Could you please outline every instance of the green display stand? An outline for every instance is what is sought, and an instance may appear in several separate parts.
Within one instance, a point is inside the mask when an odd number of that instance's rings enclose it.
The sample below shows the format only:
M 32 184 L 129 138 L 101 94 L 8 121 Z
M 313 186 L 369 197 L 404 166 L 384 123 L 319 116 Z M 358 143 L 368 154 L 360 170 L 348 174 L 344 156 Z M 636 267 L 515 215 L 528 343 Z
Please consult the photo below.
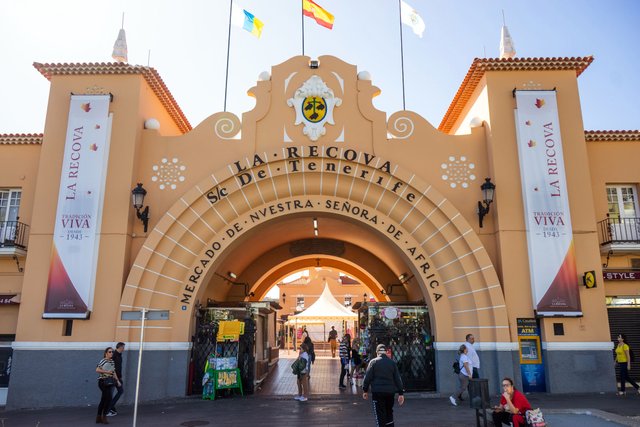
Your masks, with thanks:
M 213 393 L 209 399 L 211 400 L 215 400 L 215 391 L 225 389 L 239 389 L 241 395 L 243 396 L 242 380 L 241 379 L 240 368 L 233 369 L 215 370 L 213 374 L 213 378 L 214 382 L 213 385 L 214 389 Z

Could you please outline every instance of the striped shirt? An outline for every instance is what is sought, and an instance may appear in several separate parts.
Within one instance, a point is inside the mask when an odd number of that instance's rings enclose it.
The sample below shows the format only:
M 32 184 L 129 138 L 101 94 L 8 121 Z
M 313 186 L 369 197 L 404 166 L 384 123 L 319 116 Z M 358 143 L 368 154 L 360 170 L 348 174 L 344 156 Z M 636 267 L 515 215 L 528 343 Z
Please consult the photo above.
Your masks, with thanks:
M 113 360 L 111 359 L 104 358 L 98 363 L 97 367 L 103 370 L 112 372 L 109 374 L 100 373 L 98 378 L 101 379 L 113 376 L 113 372 L 115 371 L 115 364 Z

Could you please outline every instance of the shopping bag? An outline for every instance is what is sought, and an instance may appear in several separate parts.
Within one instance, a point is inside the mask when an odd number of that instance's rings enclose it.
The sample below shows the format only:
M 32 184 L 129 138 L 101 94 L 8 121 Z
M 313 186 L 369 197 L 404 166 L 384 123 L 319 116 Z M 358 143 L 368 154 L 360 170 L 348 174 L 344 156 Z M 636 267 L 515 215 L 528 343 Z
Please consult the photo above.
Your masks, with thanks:
M 527 424 L 527 426 L 534 427 L 546 427 L 547 425 L 545 421 L 542 413 L 540 409 L 527 410 L 525 415 Z

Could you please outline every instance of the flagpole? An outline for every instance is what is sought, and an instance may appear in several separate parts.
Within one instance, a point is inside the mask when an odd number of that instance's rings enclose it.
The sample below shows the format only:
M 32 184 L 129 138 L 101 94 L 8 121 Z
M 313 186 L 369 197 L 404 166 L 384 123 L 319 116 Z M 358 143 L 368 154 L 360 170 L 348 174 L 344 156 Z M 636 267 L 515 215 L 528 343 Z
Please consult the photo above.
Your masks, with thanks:
M 405 97 L 405 89 L 404 66 L 403 44 L 402 23 L 402 9 L 401 0 L 398 0 L 399 10 L 399 23 L 400 29 L 401 59 L 401 63 L 402 85 L 402 92 L 403 110 L 406 110 Z
M 231 26 L 232 20 L 233 4 L 233 0 L 230 0 L 229 24 L 228 27 L 228 38 L 227 53 L 226 64 L 225 83 L 224 106 L 223 111 L 226 112 L 227 110 L 227 103 L 228 81 L 229 68 L 230 48 Z
M 305 54 L 305 50 L 304 35 L 305 32 L 304 29 L 304 0 L 301 0 L 301 15 L 302 35 L 302 56 L 306 55 Z

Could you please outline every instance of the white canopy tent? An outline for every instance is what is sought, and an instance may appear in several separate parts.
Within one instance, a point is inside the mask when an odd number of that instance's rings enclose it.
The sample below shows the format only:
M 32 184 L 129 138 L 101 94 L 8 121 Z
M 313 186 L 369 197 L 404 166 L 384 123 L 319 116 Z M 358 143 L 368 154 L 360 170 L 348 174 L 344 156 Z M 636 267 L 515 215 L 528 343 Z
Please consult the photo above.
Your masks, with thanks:
M 358 317 L 357 314 L 337 301 L 331 293 L 326 282 L 324 289 L 317 301 L 300 313 L 289 317 L 286 325 L 294 326 L 297 331 L 298 326 L 306 326 L 309 333 L 313 341 L 326 341 L 326 325 L 342 326 L 344 322 L 353 327 L 353 323 L 357 321 Z M 322 331 L 314 331 L 311 325 L 323 325 Z

